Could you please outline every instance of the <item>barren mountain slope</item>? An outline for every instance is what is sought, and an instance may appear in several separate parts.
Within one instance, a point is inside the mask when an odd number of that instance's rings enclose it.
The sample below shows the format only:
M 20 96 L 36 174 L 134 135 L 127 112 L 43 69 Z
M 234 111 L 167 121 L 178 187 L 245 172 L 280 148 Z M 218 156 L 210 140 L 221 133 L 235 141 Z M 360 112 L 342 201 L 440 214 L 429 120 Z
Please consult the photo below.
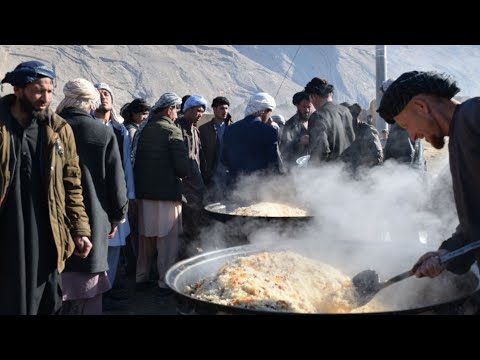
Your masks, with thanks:
M 62 97 L 62 89 L 65 82 L 76 77 L 83 77 L 94 82 L 101 81 L 109 83 L 115 92 L 115 103 L 117 108 L 136 97 L 143 97 L 153 104 L 165 91 L 175 91 L 179 96 L 196 93 L 205 96 L 209 102 L 216 96 L 225 94 L 231 101 L 232 112 L 235 119 L 242 118 L 247 100 L 252 93 L 263 91 L 275 96 L 278 106 L 276 112 L 288 117 L 294 114 L 295 109 L 291 102 L 292 95 L 303 88 L 310 79 L 316 76 L 326 79 L 335 86 L 335 101 L 359 102 L 364 108 L 374 96 L 375 80 L 375 45 L 300 45 L 101 45 L 0 45 L 0 76 L 13 69 L 19 62 L 31 59 L 38 59 L 54 65 L 58 75 L 57 95 L 53 105 L 58 104 Z M 460 95 L 474 96 L 480 93 L 480 83 L 478 79 L 480 46 L 448 45 L 444 46 L 430 45 L 426 46 L 388 46 L 387 53 L 388 77 L 398 77 L 402 72 L 414 69 L 446 71 L 456 77 L 463 91 Z M 11 92 L 10 86 L 6 84 L 1 95 Z

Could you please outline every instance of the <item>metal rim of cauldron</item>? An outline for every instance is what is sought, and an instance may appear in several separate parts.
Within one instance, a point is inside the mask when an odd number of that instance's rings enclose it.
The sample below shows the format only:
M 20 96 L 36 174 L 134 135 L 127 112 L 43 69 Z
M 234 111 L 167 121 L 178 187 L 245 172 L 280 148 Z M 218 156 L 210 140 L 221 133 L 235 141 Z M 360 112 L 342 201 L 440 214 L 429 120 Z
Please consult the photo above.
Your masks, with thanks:
M 234 207 L 238 207 L 240 205 L 230 206 L 234 203 L 214 203 L 204 206 L 204 209 L 210 217 L 219 221 L 224 222 L 234 219 L 254 220 L 269 221 L 273 221 L 277 220 L 283 222 L 289 222 L 308 221 L 314 218 L 312 215 L 300 216 L 287 216 L 283 217 L 257 216 L 237 215 L 224 212 L 214 210 L 222 205 L 230 208 Z
M 217 259 L 226 258 L 232 259 L 236 256 L 246 256 L 255 254 L 264 251 L 272 251 L 272 249 L 263 248 L 256 245 L 242 245 L 208 252 L 183 260 L 173 265 L 167 272 L 165 276 L 165 281 L 167 285 L 175 294 L 179 303 L 185 303 L 191 309 L 188 313 L 209 314 L 215 314 L 222 313 L 227 314 L 262 315 L 301 315 L 297 312 L 290 312 L 247 309 L 242 307 L 218 304 L 196 298 L 190 295 L 186 294 L 184 290 L 179 288 L 177 281 L 182 275 L 205 262 L 210 262 Z M 468 294 L 451 300 L 424 306 L 406 309 L 377 312 L 359 313 L 341 314 L 344 315 L 409 315 L 433 312 L 439 309 L 446 308 L 450 309 L 462 305 L 478 288 L 478 284 L 475 288 L 468 292 Z M 329 313 L 323 313 L 303 314 L 302 315 L 336 315 Z M 213 274 L 210 270 L 207 276 Z M 273 251 L 278 251 L 278 248 Z M 193 282 L 188 283 L 193 285 Z

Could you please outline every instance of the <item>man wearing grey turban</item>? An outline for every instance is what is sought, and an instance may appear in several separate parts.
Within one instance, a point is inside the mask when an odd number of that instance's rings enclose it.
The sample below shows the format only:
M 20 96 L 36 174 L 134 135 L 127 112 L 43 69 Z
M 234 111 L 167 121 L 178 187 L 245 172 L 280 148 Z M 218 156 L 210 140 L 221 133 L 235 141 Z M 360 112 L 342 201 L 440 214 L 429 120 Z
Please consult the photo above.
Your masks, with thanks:
M 137 292 L 148 288 L 151 265 L 157 251 L 158 287 L 158 293 L 163 296 L 169 294 L 168 288 L 164 281 L 165 272 L 177 261 L 180 243 L 180 235 L 182 231 L 182 204 L 181 179 L 187 176 L 189 168 L 189 162 L 187 149 L 184 144 L 181 130 L 173 124 L 177 117 L 177 112 L 180 108 L 181 98 L 173 93 L 167 93 L 162 95 L 152 108 L 146 121 L 142 124 L 135 137 L 136 150 L 134 170 L 138 210 L 139 249 L 136 270 L 136 283 Z
M 280 172 L 280 159 L 278 147 L 278 135 L 276 130 L 271 126 L 266 124 L 276 106 L 275 100 L 269 94 L 261 92 L 253 95 L 249 100 L 245 113 L 248 116 L 226 128 L 224 136 L 224 145 L 222 157 L 223 162 L 229 171 L 229 183 L 234 183 L 241 174 L 250 174 L 261 170 L 276 173 Z
M 77 260 L 87 257 L 92 246 L 89 238 L 91 234 L 88 216 L 85 210 L 77 151 L 72 129 L 68 123 L 49 108 L 53 95 L 55 72 L 40 61 L 25 61 L 7 74 L 1 82 L 12 84 L 14 93 L 0 98 L 0 236 L 1 240 L 0 263 L 0 314 L 57 314 L 62 306 L 60 273 L 64 270 L 65 260 L 75 253 Z
M 111 288 L 111 284 L 107 276 L 108 265 L 107 261 L 108 249 L 108 242 L 117 231 L 117 227 L 126 216 L 128 205 L 124 173 L 117 142 L 112 131 L 90 115 L 92 110 L 98 105 L 100 96 L 97 90 L 92 83 L 84 79 L 75 79 L 66 83 L 63 90 L 65 97 L 58 106 L 57 111 L 72 127 L 77 147 L 81 170 L 83 191 L 87 213 L 89 217 L 92 230 L 91 240 L 93 244 L 92 250 L 86 259 L 71 258 L 67 260 L 65 271 L 62 275 L 64 305 L 62 313 L 72 315 L 102 314 L 102 294 Z

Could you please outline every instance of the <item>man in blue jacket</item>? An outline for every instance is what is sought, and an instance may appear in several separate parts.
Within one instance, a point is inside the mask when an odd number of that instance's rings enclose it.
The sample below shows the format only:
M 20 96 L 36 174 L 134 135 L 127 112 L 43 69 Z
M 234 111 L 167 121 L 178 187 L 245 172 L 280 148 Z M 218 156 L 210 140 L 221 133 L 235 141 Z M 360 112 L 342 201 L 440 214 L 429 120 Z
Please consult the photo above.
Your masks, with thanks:
M 246 117 L 226 128 L 224 136 L 224 144 L 222 156 L 222 160 L 228 169 L 229 173 L 229 183 L 235 182 L 240 175 L 261 171 L 274 172 L 280 173 L 280 157 L 278 147 L 278 135 L 276 130 L 271 126 L 266 124 L 276 106 L 275 100 L 271 95 L 262 92 L 256 94 L 251 97 L 246 108 L 245 113 Z

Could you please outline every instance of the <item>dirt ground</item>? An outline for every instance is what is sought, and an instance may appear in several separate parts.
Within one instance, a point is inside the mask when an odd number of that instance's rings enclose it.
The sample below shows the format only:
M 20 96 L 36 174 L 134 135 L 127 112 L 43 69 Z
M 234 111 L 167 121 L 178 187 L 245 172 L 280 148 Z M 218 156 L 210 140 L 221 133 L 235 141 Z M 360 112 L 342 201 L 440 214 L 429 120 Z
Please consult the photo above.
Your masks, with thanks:
M 126 267 L 122 257 L 118 268 L 117 277 L 112 292 L 124 299 L 117 302 L 123 307 L 121 308 L 104 310 L 103 315 L 176 315 L 176 300 L 173 294 L 168 296 L 161 296 L 155 291 L 157 287 L 155 282 L 152 282 L 149 287 L 141 291 L 136 291 L 135 280 L 135 274 L 126 274 Z

